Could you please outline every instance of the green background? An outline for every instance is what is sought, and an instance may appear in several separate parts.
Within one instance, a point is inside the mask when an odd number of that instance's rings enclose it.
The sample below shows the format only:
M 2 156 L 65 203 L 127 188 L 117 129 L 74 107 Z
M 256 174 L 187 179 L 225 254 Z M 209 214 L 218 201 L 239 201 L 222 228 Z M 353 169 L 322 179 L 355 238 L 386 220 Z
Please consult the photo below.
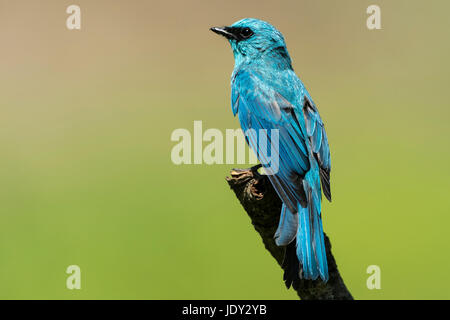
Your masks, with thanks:
M 448 1 L 385 0 L 305 1 L 75 1 L 82 9 L 82 30 L 70 31 L 65 27 L 66 9 L 73 1 L 0 1 L 0 282 L 0 298 L 55 299 L 296 299 L 295 293 L 283 287 L 281 270 L 265 249 L 224 179 L 233 165 L 173 165 L 170 159 L 172 130 L 179 128 L 192 129 L 194 120 L 202 120 L 204 128 L 239 128 L 238 122 L 231 114 L 229 81 L 234 61 L 228 44 L 208 30 L 210 26 L 230 24 L 247 16 L 271 21 L 285 36 L 295 69 L 311 93 L 326 125 L 332 153 L 332 181 L 333 203 L 324 205 L 324 230 L 329 234 L 342 277 L 356 299 L 449 299 L 449 170 L 450 26 Z M 82 267 L 82 290 L 67 290 L 65 269 L 73 263 Z M 371 4 L 381 5 L 382 30 L 369 31 L 366 27 L 366 8 Z M 373 263 L 381 267 L 381 290 L 366 289 L 366 268 Z

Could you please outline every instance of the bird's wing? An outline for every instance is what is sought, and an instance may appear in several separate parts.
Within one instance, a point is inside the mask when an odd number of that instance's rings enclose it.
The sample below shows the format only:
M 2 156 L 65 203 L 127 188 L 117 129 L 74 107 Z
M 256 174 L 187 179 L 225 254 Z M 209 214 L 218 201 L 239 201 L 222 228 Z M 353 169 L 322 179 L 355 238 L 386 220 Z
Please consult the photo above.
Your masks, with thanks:
M 274 188 L 289 211 L 296 215 L 299 204 L 306 208 L 307 201 L 302 182 L 305 175 L 310 168 L 309 150 L 307 145 L 309 139 L 305 136 L 306 130 L 306 125 L 302 114 L 303 110 L 296 108 L 276 90 L 265 82 L 261 78 L 256 72 L 241 70 L 232 79 L 232 108 L 234 113 L 238 113 L 240 123 L 249 144 L 266 170 Z M 278 172 L 271 172 L 268 166 L 267 149 L 275 150 L 278 148 L 278 154 L 271 154 L 272 157 L 277 156 L 278 162 Z M 278 147 L 273 136 L 273 129 L 278 129 Z M 260 142 L 267 141 L 267 146 Z
M 306 94 L 303 98 L 303 111 L 306 127 L 306 133 L 313 153 L 319 165 L 321 185 L 322 185 L 322 190 L 326 198 L 331 202 L 330 176 L 331 166 L 330 151 L 326 132 L 318 111 L 316 107 L 309 97 Z

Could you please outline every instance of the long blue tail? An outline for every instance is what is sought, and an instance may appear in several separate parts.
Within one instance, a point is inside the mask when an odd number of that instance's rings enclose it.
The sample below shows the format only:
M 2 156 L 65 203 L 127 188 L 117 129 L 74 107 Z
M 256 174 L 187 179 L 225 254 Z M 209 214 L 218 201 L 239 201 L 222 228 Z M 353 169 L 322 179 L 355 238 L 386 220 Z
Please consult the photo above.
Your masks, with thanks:
M 283 206 L 279 227 L 277 231 L 275 240 L 278 245 L 286 246 L 285 256 L 283 263 L 284 274 L 283 278 L 288 289 L 291 285 L 296 291 L 300 285 L 299 279 L 310 279 L 315 280 L 320 276 L 323 281 L 327 282 L 329 278 L 327 261 L 321 217 L 318 213 L 317 208 L 321 206 L 311 197 L 311 193 L 309 193 L 308 207 L 304 208 L 299 206 L 298 213 L 294 215 Z M 297 232 L 292 236 L 292 228 L 287 227 L 289 219 L 292 222 L 293 217 L 298 218 L 298 222 L 294 224 L 297 228 Z
M 295 289 L 299 283 L 299 279 L 309 279 L 316 280 L 319 276 L 325 282 L 329 280 L 328 268 L 321 214 L 321 188 L 318 170 L 312 169 L 306 174 L 303 180 L 303 188 L 305 192 L 307 206 L 303 208 L 299 202 L 297 213 L 292 213 L 283 203 L 279 225 L 274 237 L 275 241 L 278 246 L 286 246 L 285 258 L 283 264 L 283 269 L 285 270 L 284 279 L 288 288 L 292 285 Z
M 318 208 L 318 206 L 320 211 L 320 203 L 317 205 L 313 199 L 311 196 L 312 201 L 308 201 L 308 206 L 305 208 L 299 207 L 298 220 L 299 218 L 299 227 L 296 240 L 296 253 L 301 265 L 299 272 L 300 272 L 300 278 L 316 280 L 320 276 L 323 281 L 328 281 L 328 268 L 321 217 Z

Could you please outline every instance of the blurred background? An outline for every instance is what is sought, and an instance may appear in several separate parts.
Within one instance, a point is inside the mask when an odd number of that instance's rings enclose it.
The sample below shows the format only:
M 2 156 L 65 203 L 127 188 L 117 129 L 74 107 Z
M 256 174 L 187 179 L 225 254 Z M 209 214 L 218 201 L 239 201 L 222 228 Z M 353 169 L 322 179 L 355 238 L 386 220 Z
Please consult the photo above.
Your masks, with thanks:
M 297 299 L 294 291 L 285 289 L 280 268 L 268 253 L 224 179 L 233 165 L 173 165 L 170 156 L 174 144 L 169 138 L 175 128 L 193 129 L 193 120 L 203 120 L 203 128 L 239 128 L 230 108 L 230 77 L 234 62 L 228 43 L 208 30 L 210 26 L 230 24 L 246 16 L 270 21 L 284 34 L 295 68 L 317 104 L 326 126 L 332 153 L 332 181 L 333 203 L 324 205 L 324 230 L 330 236 L 340 271 L 355 299 L 449 299 L 450 240 L 448 226 L 450 221 L 449 172 L 449 91 L 450 55 L 448 1 L 397 0 L 289 1 L 105 1 L 45 1 L 0 0 L 0 299 Z M 382 30 L 368 31 L 366 8 L 373 3 L 381 7 Z M 81 290 L 66 289 L 67 265 L 80 265 L 82 278 Z M 72 4 L 81 6 L 81 31 L 66 29 L 67 7 Z M 367 266 L 378 265 L 381 269 L 381 290 L 367 290 Z

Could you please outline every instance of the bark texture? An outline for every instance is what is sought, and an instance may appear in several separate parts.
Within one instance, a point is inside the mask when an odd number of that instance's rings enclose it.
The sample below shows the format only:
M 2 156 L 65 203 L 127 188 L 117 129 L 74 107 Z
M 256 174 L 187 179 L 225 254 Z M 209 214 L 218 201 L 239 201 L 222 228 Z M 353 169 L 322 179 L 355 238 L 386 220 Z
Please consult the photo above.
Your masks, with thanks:
M 267 177 L 258 173 L 256 167 L 248 169 L 232 169 L 230 177 L 227 177 L 227 182 L 233 191 L 250 218 L 255 229 L 261 237 L 265 247 L 281 267 L 284 259 L 285 248 L 277 246 L 273 238 L 278 225 L 281 208 L 281 202 Z M 296 289 L 294 289 L 302 300 L 353 300 L 352 296 L 345 285 L 343 280 L 339 272 L 334 258 L 331 251 L 331 242 L 325 233 L 325 242 L 329 273 L 329 280 L 326 284 L 319 280 L 305 280 L 301 279 Z

